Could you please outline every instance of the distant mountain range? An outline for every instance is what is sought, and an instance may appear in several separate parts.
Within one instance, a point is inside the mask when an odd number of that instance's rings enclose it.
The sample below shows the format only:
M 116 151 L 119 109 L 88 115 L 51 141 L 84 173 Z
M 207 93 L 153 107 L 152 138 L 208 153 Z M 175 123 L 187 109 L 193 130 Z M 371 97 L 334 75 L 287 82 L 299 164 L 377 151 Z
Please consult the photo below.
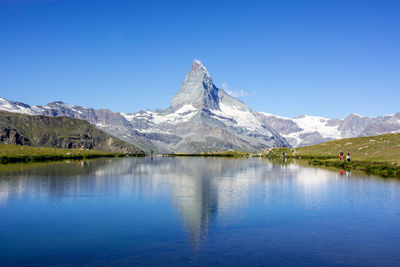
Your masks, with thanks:
M 400 131 L 400 113 L 379 117 L 370 118 L 352 114 L 344 119 L 330 119 L 312 116 L 300 116 L 293 119 L 262 112 L 254 112 L 245 104 L 214 85 L 208 71 L 199 61 L 195 60 L 179 91 L 172 99 L 170 107 L 165 110 L 157 111 L 143 111 L 128 114 L 115 112 L 105 109 L 98 110 L 66 104 L 62 102 L 54 102 L 44 106 L 33 106 L 0 98 L 0 110 L 33 115 L 60 116 L 66 116 L 84 120 L 113 136 L 135 145 L 146 151 L 165 152 L 198 152 L 229 149 L 250 151 L 254 152 L 269 147 L 293 146 L 294 147 L 315 144 L 334 139 L 380 134 Z
M 265 124 L 273 128 L 283 137 L 289 142 L 292 147 L 306 146 L 316 144 L 335 139 L 377 135 L 388 133 L 400 132 L 400 112 L 386 116 L 372 117 L 366 117 L 356 114 L 350 114 L 344 119 L 330 119 L 322 117 L 302 115 L 292 119 L 266 113 L 258 112 L 260 120 Z

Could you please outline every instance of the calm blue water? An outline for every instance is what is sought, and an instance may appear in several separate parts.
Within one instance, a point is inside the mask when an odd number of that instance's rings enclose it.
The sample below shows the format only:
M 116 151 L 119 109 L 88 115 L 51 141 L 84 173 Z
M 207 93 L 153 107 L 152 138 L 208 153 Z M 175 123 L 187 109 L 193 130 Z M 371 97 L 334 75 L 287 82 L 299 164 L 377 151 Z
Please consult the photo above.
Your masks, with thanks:
M 295 163 L 286 163 L 257 159 L 153 158 L 126 158 L 81 162 L 9 165 L 0 166 L 0 266 L 109 265 L 178 266 L 237 266 L 294 266 L 306 265 L 313 266 L 400 266 L 400 181 L 366 176 L 357 174 L 313 168 Z

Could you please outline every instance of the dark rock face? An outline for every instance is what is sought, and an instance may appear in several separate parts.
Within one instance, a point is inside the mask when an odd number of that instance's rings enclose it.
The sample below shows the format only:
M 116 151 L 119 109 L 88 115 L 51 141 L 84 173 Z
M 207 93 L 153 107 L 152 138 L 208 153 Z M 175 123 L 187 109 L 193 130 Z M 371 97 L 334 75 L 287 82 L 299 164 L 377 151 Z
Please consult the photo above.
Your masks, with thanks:
M 23 136 L 15 129 L 11 127 L 5 127 L 1 129 L 0 130 L 0 143 L 6 144 L 19 145 L 30 145 L 29 139 L 24 136 Z
M 143 151 L 133 145 L 117 139 L 105 133 L 84 121 L 67 117 L 49 117 L 41 115 L 35 116 L 5 112 L 0 112 L 0 142 L 6 144 L 25 145 L 49 147 L 69 149 L 81 147 L 85 149 L 92 149 L 109 152 L 120 153 L 128 153 L 138 155 L 144 155 Z

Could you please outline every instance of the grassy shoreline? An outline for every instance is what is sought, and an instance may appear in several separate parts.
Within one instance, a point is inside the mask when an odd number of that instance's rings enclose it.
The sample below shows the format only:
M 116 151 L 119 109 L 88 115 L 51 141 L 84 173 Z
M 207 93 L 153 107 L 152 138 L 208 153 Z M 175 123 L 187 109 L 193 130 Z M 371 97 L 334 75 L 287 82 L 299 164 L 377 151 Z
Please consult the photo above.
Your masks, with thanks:
M 180 153 L 162 154 L 162 156 L 171 157 L 216 157 L 239 158 L 257 157 L 270 158 L 282 158 L 282 154 L 285 153 L 287 158 L 302 159 L 308 160 L 309 165 L 318 166 L 334 167 L 348 170 L 353 169 L 363 171 L 368 174 L 378 175 L 384 177 L 393 177 L 400 178 L 400 134 L 386 134 L 384 135 L 343 139 L 330 141 L 320 144 L 311 146 L 295 148 L 273 148 L 267 149 L 259 153 L 255 153 L 239 151 L 219 151 L 199 153 Z M 125 153 L 112 153 L 89 150 L 62 149 L 0 144 L 0 163 L 25 162 L 55 161 L 69 159 L 85 159 L 105 157 L 116 157 L 133 156 Z M 339 161 L 338 155 L 339 151 L 351 154 L 352 158 L 351 162 Z M 145 156 L 143 155 L 133 155 L 136 156 Z
M 118 157 L 133 156 L 126 153 L 114 153 L 91 150 L 63 149 L 54 148 L 36 147 L 27 146 L 13 145 L 0 144 L 0 163 L 4 164 L 8 163 L 23 162 L 36 162 L 51 161 L 68 160 L 66 159 L 75 160 L 90 159 L 94 158 L 109 157 Z
M 397 133 L 374 136 L 350 138 L 329 141 L 320 144 L 292 149 L 293 148 L 274 148 L 266 149 L 260 153 L 254 153 L 235 151 L 196 153 L 187 153 L 165 154 L 162 156 L 193 157 L 197 156 L 204 157 L 227 157 L 231 158 L 252 157 L 275 158 L 282 158 L 283 154 L 288 158 L 308 160 L 309 165 L 318 166 L 332 167 L 349 170 L 351 169 L 364 171 L 367 174 L 378 175 L 384 177 L 391 177 L 400 178 L 400 134 Z M 349 152 L 352 157 L 351 162 L 339 161 L 339 151 L 343 151 L 345 155 Z
M 282 153 L 285 152 L 288 158 L 305 159 L 309 159 L 309 165 L 318 166 L 334 167 L 348 170 L 352 169 L 356 170 L 360 170 L 368 174 L 378 175 L 384 177 L 391 177 L 400 178 L 400 134 L 397 133 L 375 136 L 359 137 L 334 140 L 315 145 L 292 149 L 288 148 L 272 148 L 268 152 L 274 154 L 278 157 L 282 157 Z M 352 158 L 350 162 L 339 160 L 339 151 L 343 151 L 345 155 L 349 152 Z
M 353 170 L 360 170 L 370 175 L 378 175 L 387 178 L 391 177 L 400 178 L 400 166 L 394 166 L 388 163 L 384 162 L 375 162 L 355 161 L 347 162 L 335 160 L 321 160 L 316 159 L 309 161 L 310 165 L 318 166 L 333 167 L 340 169 L 347 170 L 355 169 Z
M 369 175 L 376 175 L 381 176 L 387 178 L 391 177 L 400 178 L 400 165 L 394 165 L 389 162 L 381 161 L 376 162 L 372 161 L 356 161 L 352 160 L 351 162 L 341 161 L 338 160 L 337 157 L 326 156 L 310 155 L 305 155 L 299 154 L 297 155 L 287 155 L 287 159 L 299 159 L 308 160 L 308 164 L 313 166 L 317 166 L 334 167 L 339 169 L 350 170 L 359 170 L 364 172 Z M 163 154 L 163 156 L 176 157 L 216 157 L 239 158 L 255 157 L 270 158 L 269 154 L 261 154 L 242 152 L 223 152 L 217 153 L 185 153 L 167 154 Z M 275 153 L 275 155 L 272 154 L 272 158 L 282 158 L 282 154 Z

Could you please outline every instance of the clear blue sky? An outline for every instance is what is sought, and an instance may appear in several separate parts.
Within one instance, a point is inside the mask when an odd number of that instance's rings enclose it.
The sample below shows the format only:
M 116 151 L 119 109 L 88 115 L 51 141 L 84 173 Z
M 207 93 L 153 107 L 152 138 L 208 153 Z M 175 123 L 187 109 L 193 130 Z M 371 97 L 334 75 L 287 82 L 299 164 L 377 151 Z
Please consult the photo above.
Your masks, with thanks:
M 0 96 L 12 100 L 24 102 L 32 105 L 43 105 L 57 100 L 93 108 L 108 108 L 115 111 L 127 112 L 168 107 L 173 94 L 178 91 L 195 58 L 201 60 L 208 69 L 218 87 L 225 86 L 233 92 L 244 91 L 240 99 L 256 111 L 263 111 L 291 117 L 304 114 L 341 118 L 352 112 L 370 116 L 400 112 L 400 1 L 343 1 L 337 0 L 327 1 L 167 1 L 71 0 L 67 1 L 49 0 L 0 0 Z

